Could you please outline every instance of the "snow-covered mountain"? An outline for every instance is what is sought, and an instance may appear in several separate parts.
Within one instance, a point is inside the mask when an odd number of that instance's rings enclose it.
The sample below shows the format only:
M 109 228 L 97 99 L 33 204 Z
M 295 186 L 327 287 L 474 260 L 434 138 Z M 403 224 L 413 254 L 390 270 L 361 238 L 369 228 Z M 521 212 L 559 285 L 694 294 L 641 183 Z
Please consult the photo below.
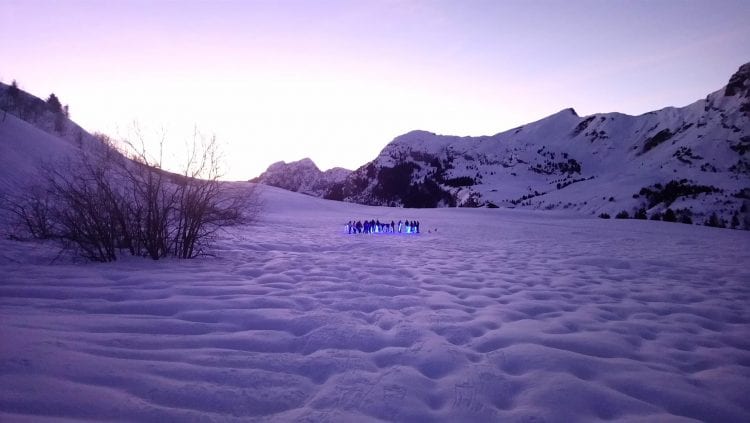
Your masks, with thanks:
M 566 109 L 538 121 L 491 136 L 471 137 L 446 136 L 424 131 L 414 131 L 397 137 L 382 150 L 378 157 L 351 173 L 342 181 L 323 187 L 309 159 L 302 165 L 274 165 L 256 181 L 329 198 L 365 204 L 416 207 L 464 206 L 473 207 L 522 207 L 536 209 L 568 209 L 587 214 L 612 216 L 624 212 L 631 216 L 658 218 L 668 211 L 668 218 L 705 224 L 715 212 L 715 223 L 741 227 L 747 224 L 750 201 L 750 107 L 750 67 L 750 62 L 740 67 L 726 86 L 703 99 L 681 108 L 669 107 L 637 116 L 615 113 L 602 113 L 581 117 L 572 109 Z M 298 183 L 296 179 L 318 182 L 314 190 L 308 184 Z
M 327 195 L 331 186 L 343 183 L 352 171 L 342 168 L 337 167 L 326 171 L 321 171 L 310 158 L 306 158 L 298 161 L 288 163 L 281 161 L 273 164 L 263 173 L 250 182 L 260 182 L 264 184 L 281 188 L 288 190 L 321 197 Z

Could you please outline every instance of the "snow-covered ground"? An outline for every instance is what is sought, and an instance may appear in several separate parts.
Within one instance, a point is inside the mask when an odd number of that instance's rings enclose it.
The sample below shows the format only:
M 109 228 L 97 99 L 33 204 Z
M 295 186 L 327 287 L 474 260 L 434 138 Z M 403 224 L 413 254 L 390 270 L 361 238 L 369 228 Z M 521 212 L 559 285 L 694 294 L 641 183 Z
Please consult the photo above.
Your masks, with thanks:
M 649 421 L 696 420 L 725 422 L 750 420 L 750 237 L 747 232 L 649 221 L 588 219 L 560 214 L 498 209 L 389 209 L 328 201 L 265 187 L 266 212 L 256 226 L 234 229 L 218 242 L 216 256 L 187 261 L 127 259 L 111 264 L 48 263 L 55 253 L 38 244 L 0 241 L 0 421 L 79 419 L 143 421 L 447 421 L 512 421 L 535 422 L 613 420 Z M 422 235 L 347 235 L 342 232 L 348 219 L 420 219 Z

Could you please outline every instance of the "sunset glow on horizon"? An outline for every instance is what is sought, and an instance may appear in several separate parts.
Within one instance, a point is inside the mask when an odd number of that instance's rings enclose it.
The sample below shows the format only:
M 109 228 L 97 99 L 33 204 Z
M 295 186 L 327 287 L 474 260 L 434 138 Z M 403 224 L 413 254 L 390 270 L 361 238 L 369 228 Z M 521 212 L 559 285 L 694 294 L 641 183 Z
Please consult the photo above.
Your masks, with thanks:
M 89 131 L 127 137 L 130 124 L 166 131 L 171 155 L 178 155 L 186 137 L 197 127 L 204 134 L 215 134 L 224 150 L 227 179 L 244 180 L 258 175 L 274 162 L 311 158 L 323 170 L 336 166 L 354 169 L 373 159 L 392 138 L 414 129 L 457 135 L 491 135 L 573 106 L 579 115 L 616 111 L 635 115 L 668 106 L 684 106 L 723 86 L 739 65 L 750 60 L 750 1 L 574 1 L 130 1 L 42 1 L 0 0 L 0 82 L 18 81 L 20 88 L 45 99 L 52 91 L 70 107 L 71 118 Z

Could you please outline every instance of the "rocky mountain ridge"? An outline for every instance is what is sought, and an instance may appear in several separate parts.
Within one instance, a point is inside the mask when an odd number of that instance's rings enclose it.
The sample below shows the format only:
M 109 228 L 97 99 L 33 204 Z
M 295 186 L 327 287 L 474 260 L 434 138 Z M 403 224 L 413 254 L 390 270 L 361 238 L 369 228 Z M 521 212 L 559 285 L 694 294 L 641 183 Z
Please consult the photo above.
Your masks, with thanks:
M 342 183 L 353 171 L 342 168 L 335 168 L 325 171 L 321 171 L 310 158 L 306 158 L 298 161 L 288 163 L 281 161 L 273 164 L 262 174 L 256 178 L 252 179 L 251 182 L 260 182 L 264 184 L 274 186 L 288 190 L 315 196 L 322 197 L 327 194 L 331 186 Z
M 725 226 L 750 226 L 748 215 L 750 196 L 750 109 L 750 66 L 748 62 L 730 77 L 728 85 L 685 107 L 670 107 L 636 116 L 619 113 L 600 113 L 581 117 L 572 109 L 566 109 L 538 121 L 491 136 L 467 137 L 438 135 L 427 131 L 413 131 L 397 137 L 373 160 L 339 180 L 327 182 L 312 170 L 304 175 L 304 181 L 316 181 L 314 190 L 308 183 L 281 184 L 278 180 L 295 180 L 301 166 L 297 164 L 274 164 L 271 178 L 265 172 L 256 181 L 331 199 L 367 204 L 401 207 L 517 207 L 548 210 L 570 210 L 590 215 L 662 218 L 666 212 L 685 222 L 708 223 L 711 219 Z M 303 168 L 317 169 L 308 158 Z

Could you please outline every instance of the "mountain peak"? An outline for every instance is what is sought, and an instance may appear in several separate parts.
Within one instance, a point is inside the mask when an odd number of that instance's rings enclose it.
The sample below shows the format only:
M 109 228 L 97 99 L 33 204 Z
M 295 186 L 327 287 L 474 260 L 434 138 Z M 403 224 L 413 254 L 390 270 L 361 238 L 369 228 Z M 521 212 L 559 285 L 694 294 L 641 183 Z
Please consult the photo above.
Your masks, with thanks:
M 557 118 L 567 118 L 566 119 L 573 117 L 579 117 L 576 111 L 571 107 L 560 110 L 557 112 L 543 118 L 539 120 L 539 122 L 543 121 L 554 120 Z
M 437 135 L 434 133 L 429 131 L 421 130 L 412 130 L 408 132 L 399 136 L 399 138 L 401 137 L 410 138 L 426 136 L 432 136 Z
M 571 107 L 569 108 L 564 109 L 558 113 L 560 113 L 560 114 L 564 113 L 568 113 L 573 115 L 577 117 L 579 116 L 575 110 Z
M 565 122 L 578 121 L 579 116 L 573 108 L 566 108 L 547 116 L 535 122 L 523 126 L 527 126 L 535 124 L 545 124 Z
M 308 158 L 304 158 L 297 161 L 290 162 L 280 161 L 272 164 L 269 168 L 269 170 L 276 169 L 281 169 L 296 168 L 294 169 L 305 168 L 314 169 L 315 171 L 319 171 L 319 169 L 312 159 Z
M 309 158 L 305 158 L 300 160 L 288 163 L 281 161 L 272 164 L 267 170 L 257 177 L 250 180 L 250 181 L 278 187 L 289 190 L 318 196 L 322 196 L 331 185 L 343 181 L 352 172 L 342 168 L 336 168 L 323 172 L 318 168 L 314 161 Z
M 725 96 L 733 96 L 737 94 L 741 94 L 744 92 L 745 96 L 750 96 L 750 61 L 740 66 L 738 70 L 731 77 L 725 89 Z
M 317 168 L 317 166 L 312 159 L 308 158 L 304 158 L 296 162 L 297 164 L 306 166 L 307 167 L 312 167 L 310 166 Z

